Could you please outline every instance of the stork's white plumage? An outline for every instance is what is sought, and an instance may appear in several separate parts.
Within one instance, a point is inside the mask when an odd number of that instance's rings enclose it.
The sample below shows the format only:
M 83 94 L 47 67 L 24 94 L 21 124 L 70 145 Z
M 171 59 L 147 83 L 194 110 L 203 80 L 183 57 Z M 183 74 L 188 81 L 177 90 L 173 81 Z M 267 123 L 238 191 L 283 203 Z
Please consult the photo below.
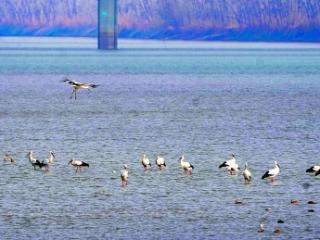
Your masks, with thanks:
M 231 158 L 225 161 L 221 164 L 220 163 L 219 168 L 222 168 L 227 167 L 231 164 L 235 163 L 236 162 L 235 155 L 233 154 L 231 154 Z
M 247 162 L 245 163 L 245 167 L 243 171 L 243 175 L 245 182 L 245 184 L 249 184 L 251 182 L 251 178 L 252 179 L 250 170 L 249 170 Z
M 280 171 L 280 167 L 277 161 L 275 161 L 274 164 L 275 164 L 274 168 L 271 169 L 265 172 L 265 173 L 262 177 L 262 179 L 270 179 L 272 182 L 276 176 L 279 175 Z
M 123 166 L 123 169 L 121 171 L 121 175 L 120 175 L 122 183 L 122 185 L 123 187 L 128 185 L 128 175 L 129 177 L 128 167 L 125 163 Z
M 155 162 L 156 164 L 159 168 L 161 170 L 164 168 L 162 167 L 166 167 L 165 159 L 162 157 L 158 155 Z
M 151 164 L 149 159 L 146 154 L 143 154 L 143 155 L 141 159 L 141 163 L 143 166 L 145 170 L 146 170 L 151 167 Z
M 234 175 L 239 171 L 239 167 L 236 161 L 235 155 L 233 154 L 231 154 L 231 158 L 227 160 L 221 164 L 220 163 L 219 168 L 227 168 L 228 172 L 232 175 Z
M 37 165 L 39 168 L 40 166 L 40 161 L 33 156 L 33 152 L 32 150 L 28 152 L 27 156 L 29 160 L 29 161 L 34 168 L 35 170 Z
M 80 160 L 71 159 L 68 164 L 70 164 L 75 167 L 76 167 L 76 174 L 79 170 L 81 173 L 82 167 L 89 167 L 89 164 Z
M 72 99 L 74 94 L 74 98 L 76 101 L 77 97 L 77 91 L 82 90 L 80 89 L 85 89 L 90 90 L 90 89 L 98 87 L 99 85 L 87 83 L 82 83 L 66 78 L 65 79 L 61 81 L 68 83 L 73 89 L 73 91 L 70 97 Z
M 27 156 L 29 160 L 31 163 L 35 163 L 37 160 L 33 155 L 33 151 L 32 150 L 28 152 Z
M 227 169 L 230 175 L 236 175 L 239 170 L 240 170 L 239 165 L 235 162 L 231 163 L 227 168 Z
M 192 173 L 192 169 L 193 171 L 194 167 L 190 162 L 186 161 L 184 155 L 182 155 L 179 160 L 180 160 L 180 164 L 185 173 L 193 174 Z
M 264 225 L 265 224 L 261 223 L 258 230 L 258 233 L 263 233 L 265 231 L 264 226 Z
M 55 154 L 54 151 L 49 151 L 49 155 L 47 160 L 48 164 L 52 164 L 55 158 Z

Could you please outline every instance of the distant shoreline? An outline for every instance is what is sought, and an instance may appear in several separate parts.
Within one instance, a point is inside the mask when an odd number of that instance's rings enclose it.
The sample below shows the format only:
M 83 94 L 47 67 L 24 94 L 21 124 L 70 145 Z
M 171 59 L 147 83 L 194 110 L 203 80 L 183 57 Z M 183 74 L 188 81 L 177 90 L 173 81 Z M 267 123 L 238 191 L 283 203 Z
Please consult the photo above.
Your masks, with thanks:
M 320 43 L 314 42 L 267 42 L 257 41 L 253 42 L 233 41 L 214 41 L 192 40 L 173 40 L 167 39 L 163 40 L 157 39 L 137 39 L 119 38 L 119 48 L 135 48 L 139 49 L 144 48 L 148 49 L 153 48 L 180 49 L 194 48 L 199 49 L 281 49 L 320 49 Z M 59 43 L 60 43 L 71 48 L 81 48 L 85 45 L 90 48 L 96 48 L 97 39 L 93 37 L 49 36 L 0 36 L 0 48 L 9 48 L 7 47 L 19 48 L 22 41 L 25 45 L 29 42 L 33 44 L 35 40 L 40 40 L 42 44 L 50 44 L 50 47 L 59 48 Z
M 316 43 L 320 43 L 320 30 L 316 29 L 294 29 L 279 31 L 274 31 L 263 29 L 245 29 L 241 31 L 234 29 L 220 31 L 212 29 L 201 29 L 178 31 L 179 32 L 173 31 L 157 29 L 138 31 L 134 29 L 125 29 L 119 28 L 119 38 L 130 39 L 174 40 L 193 41 L 206 41 L 211 42 L 215 41 L 226 42 L 273 42 Z M 0 37 L 84 37 L 93 38 L 97 37 L 97 30 L 95 26 L 88 25 L 73 27 L 56 26 L 43 28 L 26 26 L 22 26 L 0 25 Z

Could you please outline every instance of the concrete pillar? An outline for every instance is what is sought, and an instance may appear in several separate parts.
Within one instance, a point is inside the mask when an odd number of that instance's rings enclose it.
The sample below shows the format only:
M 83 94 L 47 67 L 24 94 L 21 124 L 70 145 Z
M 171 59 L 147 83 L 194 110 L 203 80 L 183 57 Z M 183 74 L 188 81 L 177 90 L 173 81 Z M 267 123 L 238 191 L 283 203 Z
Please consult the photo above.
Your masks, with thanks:
M 118 9 L 117 4 L 117 0 L 98 0 L 98 48 L 101 49 L 117 49 L 117 15 Z

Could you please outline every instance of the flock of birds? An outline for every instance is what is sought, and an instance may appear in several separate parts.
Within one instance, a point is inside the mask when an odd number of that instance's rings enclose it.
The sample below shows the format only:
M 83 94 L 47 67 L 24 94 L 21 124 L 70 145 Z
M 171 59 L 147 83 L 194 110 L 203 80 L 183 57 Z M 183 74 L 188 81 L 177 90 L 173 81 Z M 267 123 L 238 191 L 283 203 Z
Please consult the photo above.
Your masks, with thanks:
M 41 161 L 34 157 L 33 151 L 29 151 L 27 155 L 28 160 L 35 170 L 38 169 L 48 171 L 51 164 L 52 164 L 56 157 L 54 151 L 49 151 L 48 157 L 45 161 Z M 240 170 L 239 166 L 237 163 L 235 154 L 231 154 L 230 158 L 219 165 L 219 168 L 225 168 L 230 175 L 237 175 Z M 260 179 L 270 179 L 271 183 L 280 173 L 280 167 L 277 161 L 274 162 L 274 167 L 265 172 Z M 191 175 L 194 167 L 183 155 L 179 159 L 181 168 L 186 175 Z M 123 168 L 120 172 L 121 184 L 122 187 L 126 187 L 128 185 L 129 175 L 129 169 L 126 163 L 125 165 L 124 163 Z M 83 167 L 89 167 L 89 164 L 80 160 L 72 159 L 68 162 L 68 166 L 70 164 L 76 169 L 76 173 L 81 172 Z M 244 180 L 244 184 L 250 184 L 252 177 L 251 172 L 249 169 L 247 162 L 245 162 L 244 169 L 242 173 Z M 151 162 L 147 155 L 143 154 L 140 160 L 140 162 L 144 170 L 147 171 L 151 169 Z M 167 167 L 165 160 L 162 156 L 157 155 L 155 162 L 155 164 L 160 172 Z M 314 165 L 307 169 L 306 172 L 314 174 L 315 176 L 320 175 L 320 165 Z M 3 160 L 12 163 L 16 163 L 13 157 L 8 151 L 5 155 Z M 263 222 L 260 222 L 258 233 L 263 233 L 265 230 Z M 280 228 L 276 228 L 273 232 L 277 235 L 281 234 L 282 232 Z M 299 200 L 293 199 L 290 203 L 295 205 L 299 204 Z M 238 198 L 235 202 L 235 204 L 243 204 Z M 277 223 L 285 223 L 280 218 Z M 309 201 L 308 204 L 317 204 L 313 201 Z M 269 212 L 270 212 L 270 209 L 265 209 Z
M 34 169 L 34 170 L 38 169 L 42 170 L 49 171 L 50 166 L 54 161 L 56 157 L 54 151 L 49 151 L 47 159 L 42 161 L 34 157 L 33 151 L 29 151 L 26 156 Z M 236 160 L 235 154 L 231 154 L 230 158 L 219 165 L 219 168 L 225 168 L 230 175 L 237 175 L 240 170 L 240 168 Z M 262 175 L 261 179 L 269 179 L 272 183 L 276 177 L 280 174 L 280 167 L 277 161 L 274 162 L 274 167 L 268 170 Z M 180 165 L 183 171 L 187 175 L 191 175 L 194 167 L 183 155 L 179 159 Z M 90 167 L 89 163 L 79 160 L 72 158 L 68 163 L 68 165 L 72 165 L 76 169 L 76 173 L 81 172 L 83 167 Z M 121 182 L 123 187 L 128 185 L 129 173 L 129 169 L 127 164 L 124 164 L 122 169 L 120 173 Z M 244 180 L 244 184 L 250 184 L 252 179 L 252 175 L 247 162 L 245 162 L 244 169 L 242 173 Z M 151 160 L 144 153 L 140 161 L 141 165 L 145 171 L 151 169 Z M 155 164 L 160 171 L 167 167 L 165 160 L 161 155 L 157 155 L 155 162 Z M 320 165 L 314 165 L 307 169 L 305 172 L 313 174 L 316 176 L 320 175 Z M 10 152 L 6 152 L 3 159 L 6 162 L 15 163 L 15 160 Z
M 99 86 L 100 85 L 89 83 L 81 83 L 66 77 L 61 81 L 69 84 L 73 89 L 70 98 L 77 99 L 77 92 L 82 89 L 90 90 Z M 33 157 L 31 150 L 28 154 L 29 160 L 34 168 L 37 166 L 41 169 L 43 168 L 47 169 L 52 162 L 55 157 L 53 151 L 49 151 L 49 157 L 47 162 L 41 161 L 41 162 Z M 231 158 L 220 165 L 219 168 L 227 168 L 230 175 L 235 175 L 240 170 L 239 166 L 236 161 L 235 155 L 231 153 Z M 280 172 L 280 166 L 276 160 L 274 163 L 275 167 L 265 172 L 261 179 L 269 179 L 273 182 L 275 178 Z M 182 168 L 186 174 L 192 174 L 193 166 L 190 162 L 186 161 L 184 156 L 181 156 L 179 160 Z M 79 160 L 71 159 L 68 163 L 75 167 L 76 167 L 76 172 L 81 171 L 81 167 L 89 167 L 89 164 Z M 251 173 L 246 162 L 243 172 L 243 176 L 246 184 L 250 183 L 252 178 Z M 127 185 L 128 181 L 128 167 L 125 163 L 121 172 L 121 178 L 123 182 L 123 185 Z M 320 175 L 320 165 L 314 165 L 306 170 L 307 173 L 314 173 L 316 176 Z M 166 165 L 164 158 L 158 155 L 156 159 L 156 164 L 161 171 Z M 144 153 L 141 162 L 145 170 L 152 166 L 149 159 Z M 4 159 L 7 161 L 13 161 L 10 155 L 6 155 Z
M 40 169 L 41 170 L 49 171 L 50 167 L 53 163 L 56 157 L 54 151 L 49 151 L 48 157 L 45 161 L 41 161 L 33 156 L 33 151 L 28 151 L 27 157 L 34 170 Z M 90 90 L 98 87 L 100 85 L 88 83 L 82 83 L 66 78 L 61 81 L 67 83 L 73 88 L 70 99 L 77 99 L 77 92 L 83 89 Z M 237 163 L 235 154 L 231 154 L 230 158 L 219 165 L 219 168 L 225 168 L 230 175 L 237 175 L 240 170 L 238 163 Z M 269 179 L 272 183 L 280 173 L 280 167 L 277 161 L 274 162 L 274 167 L 268 170 L 262 175 L 261 179 Z M 179 159 L 181 168 L 185 174 L 190 175 L 192 174 L 194 167 L 185 157 L 183 154 Z M 84 167 L 90 167 L 89 163 L 79 160 L 72 158 L 68 163 L 68 165 L 72 165 L 75 169 L 76 173 L 81 172 Z M 128 185 L 129 175 L 129 169 L 127 164 L 123 164 L 123 168 L 120 172 L 121 184 L 124 187 Z M 244 169 L 242 172 L 245 184 L 249 184 L 252 180 L 252 175 L 247 162 L 245 162 Z M 151 170 L 151 161 L 144 153 L 140 161 L 145 171 Z M 157 167 L 160 171 L 164 170 L 167 166 L 164 158 L 158 155 L 156 158 L 155 163 Z M 314 165 L 307 169 L 305 172 L 313 174 L 316 176 L 320 175 L 320 165 Z M 15 160 L 10 152 L 6 152 L 3 160 L 11 163 L 15 163 Z M 259 232 L 264 232 L 264 226 L 262 222 L 258 231 Z M 276 234 L 281 233 L 281 229 L 276 229 L 275 232 Z M 291 203 L 296 205 L 298 200 L 292 200 Z M 236 201 L 236 205 L 242 203 Z M 281 219 L 277 223 L 283 223 Z M 309 201 L 313 203 L 313 201 Z
M 77 99 L 77 91 L 84 89 L 90 90 L 99 86 L 100 85 L 88 83 L 82 83 L 66 78 L 61 81 L 67 83 L 73 88 L 70 98 Z M 231 158 L 220 165 L 219 168 L 227 168 L 230 175 L 235 175 L 240 169 L 236 161 L 235 155 L 231 153 Z M 274 168 L 273 168 L 265 172 L 261 179 L 269 179 L 273 182 L 275 178 L 280 172 L 280 166 L 276 160 L 274 163 Z M 185 173 L 192 174 L 193 166 L 190 162 L 186 161 L 184 156 L 180 156 L 180 162 L 181 166 Z M 76 172 L 81 171 L 81 167 L 89 167 L 89 164 L 81 161 L 73 159 L 68 163 L 76 167 Z M 247 162 L 246 163 L 243 172 L 243 176 L 246 184 L 250 184 L 252 177 Z M 125 164 L 121 173 L 121 178 L 123 182 L 123 185 L 127 185 L 128 181 L 128 166 Z M 320 175 L 320 165 L 314 165 L 306 170 L 306 172 L 315 174 L 315 176 Z M 160 170 L 166 167 L 165 161 L 163 157 L 157 155 L 156 164 Z M 146 171 L 151 165 L 150 161 L 144 153 L 141 162 Z M 46 168 L 49 163 L 37 162 L 36 165 Z M 49 158 L 53 154 L 51 151 Z

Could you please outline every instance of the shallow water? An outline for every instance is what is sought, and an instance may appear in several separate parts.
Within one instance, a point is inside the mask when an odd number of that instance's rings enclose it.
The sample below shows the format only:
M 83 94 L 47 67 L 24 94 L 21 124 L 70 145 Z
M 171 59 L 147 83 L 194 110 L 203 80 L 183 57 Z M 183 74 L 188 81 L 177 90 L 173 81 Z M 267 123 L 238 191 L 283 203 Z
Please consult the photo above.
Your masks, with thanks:
M 284 231 L 279 237 L 285 239 L 310 239 L 319 237 L 319 205 L 308 206 L 307 201 L 320 199 L 319 179 L 305 174 L 305 169 L 319 162 L 320 114 L 320 50 L 318 45 L 289 45 L 235 46 L 194 43 L 194 47 L 188 43 L 154 42 L 136 46 L 129 42 L 123 42 L 123 48 L 114 52 L 102 52 L 95 50 L 93 40 L 36 39 L 0 41 L 0 152 L 12 151 L 17 161 L 16 165 L 0 164 L 0 229 L 1 239 L 240 239 L 270 239 L 276 226 Z M 242 169 L 246 160 L 253 174 L 253 184 L 245 186 L 241 175 L 231 177 L 217 167 L 231 153 L 236 153 Z M 31 148 L 40 159 L 45 159 L 49 150 L 55 150 L 57 158 L 49 172 L 34 171 L 25 156 Z M 77 80 L 101 85 L 91 92 L 80 92 L 77 101 L 68 99 L 72 89 L 59 81 L 66 75 Z M 165 156 L 168 168 L 161 173 L 153 167 L 151 171 L 144 172 L 138 160 L 145 151 L 153 162 L 157 153 Z M 281 174 L 273 185 L 260 179 L 265 170 L 272 168 L 274 160 L 278 160 L 281 167 Z M 195 167 L 193 176 L 185 176 L 179 167 L 178 157 L 184 153 Z M 67 163 L 73 156 L 90 163 L 90 167 L 78 175 Z M 129 187 L 121 189 L 119 173 L 123 163 L 128 163 L 130 171 Z M 266 231 L 262 234 L 257 233 L 260 221 L 264 221 Z M 290 204 L 290 199 L 300 199 L 300 204 L 296 206 Z M 234 205 L 235 199 L 242 199 L 244 205 Z M 285 224 L 277 224 L 278 219 L 284 220 Z M 74 40 L 76 47 L 68 50 Z M 268 214 L 265 208 L 272 208 Z

